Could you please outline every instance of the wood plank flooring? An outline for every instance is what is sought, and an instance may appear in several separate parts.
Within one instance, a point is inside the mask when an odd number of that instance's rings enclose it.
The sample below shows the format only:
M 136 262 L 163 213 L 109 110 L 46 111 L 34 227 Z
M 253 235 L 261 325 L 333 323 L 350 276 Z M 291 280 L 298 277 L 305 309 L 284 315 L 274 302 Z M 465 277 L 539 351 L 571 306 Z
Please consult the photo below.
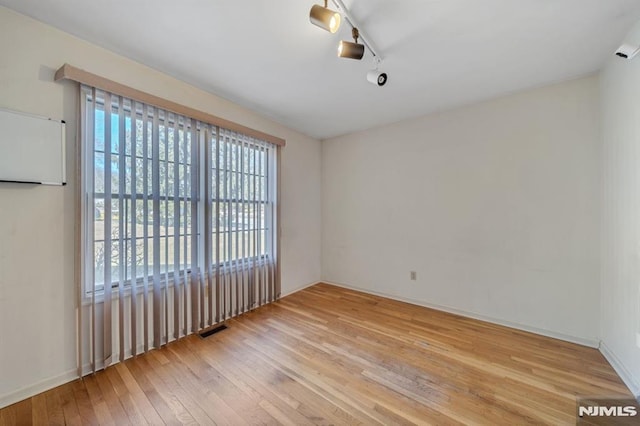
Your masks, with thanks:
M 203 340 L 194 335 L 151 352 L 0 410 L 0 425 L 29 424 L 75 425 L 96 424 L 193 424 L 246 425 L 269 424 L 297 425 L 484 424 L 490 425 L 551 424 L 575 424 L 575 395 L 631 396 L 629 391 L 597 350 L 496 325 L 323 284 L 319 284 L 228 322 L 229 329 Z

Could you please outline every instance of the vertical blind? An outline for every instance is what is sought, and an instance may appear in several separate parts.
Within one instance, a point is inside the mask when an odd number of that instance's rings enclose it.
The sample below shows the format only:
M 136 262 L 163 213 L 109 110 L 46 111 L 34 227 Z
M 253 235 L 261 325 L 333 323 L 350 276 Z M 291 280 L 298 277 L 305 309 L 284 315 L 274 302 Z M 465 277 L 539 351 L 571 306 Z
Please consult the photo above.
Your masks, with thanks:
M 82 203 L 81 297 L 84 302 L 87 321 L 80 320 L 80 365 L 89 364 L 81 372 L 92 371 L 209 327 L 279 298 L 280 292 L 277 269 L 277 146 L 260 140 L 90 87 L 81 86 L 81 179 Z

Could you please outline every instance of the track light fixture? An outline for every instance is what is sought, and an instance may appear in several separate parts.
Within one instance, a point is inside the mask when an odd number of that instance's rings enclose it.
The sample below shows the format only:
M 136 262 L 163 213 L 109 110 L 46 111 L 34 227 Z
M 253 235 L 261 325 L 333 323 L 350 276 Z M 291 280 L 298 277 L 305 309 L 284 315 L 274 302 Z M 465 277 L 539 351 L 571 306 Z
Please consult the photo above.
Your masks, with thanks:
M 366 78 L 368 82 L 378 86 L 384 86 L 387 81 L 387 74 L 379 71 L 379 66 L 381 63 L 381 59 L 378 57 L 374 57 L 374 69 L 368 71 Z
M 324 0 L 324 7 L 317 5 L 312 6 L 309 16 L 310 22 L 315 25 L 331 33 L 336 33 L 340 26 L 341 20 L 341 16 L 338 12 L 328 9 L 327 4 L 327 0 Z
M 338 48 L 338 56 L 340 57 L 361 60 L 364 54 L 365 48 L 363 44 L 358 44 L 359 31 L 355 26 L 352 30 L 352 36 L 355 42 L 344 41 L 340 41 Z
M 379 72 L 378 70 L 372 70 L 367 73 L 367 79 L 369 82 L 378 86 L 383 86 L 386 84 L 387 80 L 387 74 L 383 72 Z
M 378 70 L 378 66 L 383 59 L 377 52 L 371 41 L 366 39 L 365 36 L 359 33 L 358 26 L 349 11 L 344 4 L 342 0 L 331 0 L 340 13 L 331 10 L 327 8 L 328 0 L 324 0 L 324 7 L 315 4 L 311 9 L 310 14 L 310 19 L 311 23 L 332 33 L 335 33 L 339 29 L 341 18 L 340 12 L 352 28 L 352 36 L 355 42 L 345 41 L 340 41 L 337 52 L 339 57 L 361 60 L 363 58 L 366 48 L 370 51 L 374 58 L 375 68 L 367 73 L 367 81 L 378 86 L 384 86 L 387 81 L 387 74 Z M 362 43 L 358 43 L 358 39 L 362 39 Z

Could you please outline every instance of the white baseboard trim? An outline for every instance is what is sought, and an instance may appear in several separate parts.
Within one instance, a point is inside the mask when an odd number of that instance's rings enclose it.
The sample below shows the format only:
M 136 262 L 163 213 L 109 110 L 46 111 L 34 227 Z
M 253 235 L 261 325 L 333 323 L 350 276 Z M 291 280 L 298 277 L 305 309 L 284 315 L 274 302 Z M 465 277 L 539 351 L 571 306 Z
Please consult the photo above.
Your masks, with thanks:
M 435 304 L 422 300 L 414 299 L 410 299 L 362 288 L 341 283 L 336 283 L 324 280 L 322 282 L 344 288 L 358 291 L 394 300 L 458 315 L 483 321 L 515 329 L 545 336 L 594 348 L 599 348 L 599 341 L 568 335 L 553 331 L 530 326 L 508 321 L 487 316 L 442 305 Z
M 2 408 L 24 400 L 38 394 L 54 388 L 72 381 L 78 378 L 78 373 L 76 368 L 54 377 L 42 381 L 35 384 L 24 387 L 16 391 L 5 394 L 0 396 L 0 408 Z
M 283 298 L 313 286 L 325 282 L 323 281 L 316 281 L 296 288 L 285 293 L 282 293 L 280 297 Z
M 601 340 L 599 347 L 599 350 L 630 390 L 640 403 L 640 385 L 629 372 L 624 365 L 610 348 Z

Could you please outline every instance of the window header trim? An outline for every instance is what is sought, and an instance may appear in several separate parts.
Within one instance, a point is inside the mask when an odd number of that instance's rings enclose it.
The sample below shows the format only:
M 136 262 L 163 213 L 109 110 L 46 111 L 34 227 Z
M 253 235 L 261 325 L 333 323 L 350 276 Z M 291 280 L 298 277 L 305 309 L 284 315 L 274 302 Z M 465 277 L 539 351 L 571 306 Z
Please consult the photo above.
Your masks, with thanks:
M 68 64 L 65 64 L 55 72 L 54 81 L 66 80 L 70 80 L 141 102 L 175 113 L 213 125 L 260 139 L 278 146 L 286 146 L 286 140 L 242 125 L 216 116 L 142 91 L 130 87 L 78 68 Z

